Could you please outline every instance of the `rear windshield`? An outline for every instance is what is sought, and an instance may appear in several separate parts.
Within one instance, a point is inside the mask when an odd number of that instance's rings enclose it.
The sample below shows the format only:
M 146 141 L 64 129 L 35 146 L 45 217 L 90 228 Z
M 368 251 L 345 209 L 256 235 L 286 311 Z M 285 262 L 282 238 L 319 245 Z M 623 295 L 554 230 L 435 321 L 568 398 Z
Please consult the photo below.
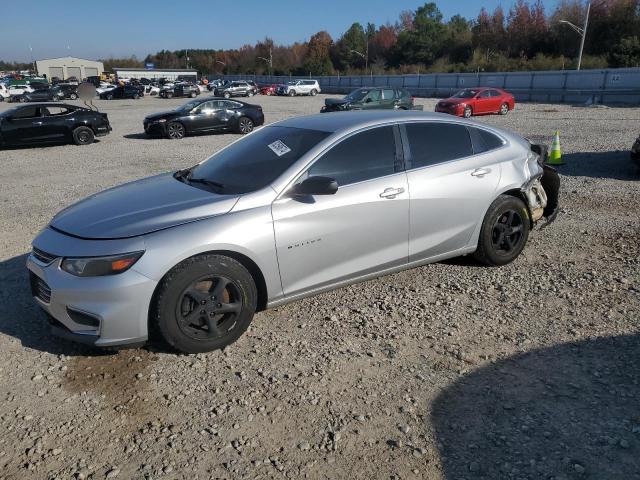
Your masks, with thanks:
M 200 178 L 215 182 L 222 185 L 216 193 L 229 194 L 244 194 L 264 188 L 275 180 L 288 168 L 313 147 L 331 134 L 329 132 L 278 126 L 269 126 L 256 131 L 248 136 L 224 149 L 193 169 L 190 175 L 192 179 Z M 202 186 L 194 183 L 194 186 Z

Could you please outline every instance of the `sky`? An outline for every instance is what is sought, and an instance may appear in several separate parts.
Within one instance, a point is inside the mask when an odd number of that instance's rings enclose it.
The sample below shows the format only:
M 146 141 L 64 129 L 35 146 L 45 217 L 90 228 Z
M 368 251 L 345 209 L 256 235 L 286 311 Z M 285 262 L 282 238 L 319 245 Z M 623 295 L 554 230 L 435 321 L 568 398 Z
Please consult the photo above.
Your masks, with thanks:
M 175 0 L 167 2 L 161 0 L 105 1 L 67 0 L 60 2 L 45 0 L 30 0 L 26 2 L 4 2 L 0 31 L 0 59 L 7 61 L 23 61 L 64 56 L 93 59 L 136 55 L 139 59 L 163 49 L 206 48 L 222 49 L 237 48 L 271 36 L 278 45 L 307 40 L 316 31 L 327 30 L 335 40 L 354 22 L 382 24 L 396 21 L 402 10 L 415 10 L 426 1 L 392 0 L 279 0 L 215 0 L 211 1 Z M 476 17 L 482 6 L 491 11 L 499 4 L 507 11 L 514 1 L 508 0 L 435 0 L 446 19 L 458 13 L 470 19 Z M 559 0 L 544 0 L 548 13 Z M 25 4 L 30 13 L 25 15 Z

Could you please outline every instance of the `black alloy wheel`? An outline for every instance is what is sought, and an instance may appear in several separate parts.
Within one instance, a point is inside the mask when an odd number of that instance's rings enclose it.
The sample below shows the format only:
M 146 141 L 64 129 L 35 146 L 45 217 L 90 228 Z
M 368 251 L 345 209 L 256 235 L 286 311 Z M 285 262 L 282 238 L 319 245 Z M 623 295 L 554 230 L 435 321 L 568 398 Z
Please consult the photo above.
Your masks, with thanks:
M 184 126 L 180 123 L 176 122 L 172 122 L 167 125 L 166 130 L 168 138 L 173 139 L 182 139 L 185 135 L 185 130 Z
M 175 315 L 178 321 L 178 326 L 184 335 L 194 340 L 217 338 L 226 335 L 236 326 L 238 317 L 243 308 L 243 300 L 240 288 L 231 279 L 216 275 L 208 276 L 208 275 L 196 280 L 183 291 L 177 303 Z
M 492 245 L 497 254 L 509 255 L 520 246 L 523 238 L 523 228 L 524 220 L 519 211 L 510 208 L 497 218 L 492 230 Z

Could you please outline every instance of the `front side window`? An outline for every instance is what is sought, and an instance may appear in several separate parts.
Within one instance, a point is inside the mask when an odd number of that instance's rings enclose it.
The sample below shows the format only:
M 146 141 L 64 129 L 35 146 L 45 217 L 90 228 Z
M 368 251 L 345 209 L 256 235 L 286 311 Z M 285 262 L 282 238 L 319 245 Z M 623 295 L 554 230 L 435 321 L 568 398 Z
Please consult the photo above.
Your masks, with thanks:
M 482 91 L 478 96 L 478 98 L 489 98 L 491 95 L 491 91 Z
M 340 187 L 359 182 L 381 177 L 395 173 L 395 141 L 392 126 L 375 128 L 353 135 L 333 147 L 313 164 L 307 172 L 308 176 L 323 176 L 335 179 Z
M 199 114 L 210 114 L 217 110 L 219 110 L 218 102 L 216 101 L 209 101 L 201 104 L 195 109 L 194 113 Z
M 193 168 L 190 174 L 190 178 L 194 179 L 203 178 L 221 185 L 215 193 L 230 194 L 244 194 L 264 188 L 275 180 L 288 168 L 312 148 L 327 137 L 331 133 L 321 131 L 279 126 L 269 126 L 258 130 L 214 155 L 209 159 Z M 201 185 L 193 183 L 196 187 Z
M 425 123 L 411 123 L 405 126 L 411 153 L 411 168 L 418 168 L 437 164 L 473 155 L 473 149 L 467 128 L 463 125 L 448 123 Z
M 365 100 L 365 102 L 370 101 L 371 101 L 375 102 L 380 101 L 381 91 L 377 89 L 375 89 L 370 91 Z
M 29 118 L 40 117 L 40 107 L 31 106 L 22 108 L 15 111 L 11 116 L 12 118 L 17 119 Z

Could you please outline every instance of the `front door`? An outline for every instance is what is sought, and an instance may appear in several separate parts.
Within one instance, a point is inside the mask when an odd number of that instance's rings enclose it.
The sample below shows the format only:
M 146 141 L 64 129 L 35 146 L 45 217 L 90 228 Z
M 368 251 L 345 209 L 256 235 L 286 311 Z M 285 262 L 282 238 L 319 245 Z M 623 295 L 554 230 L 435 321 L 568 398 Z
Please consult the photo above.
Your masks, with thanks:
M 11 118 L 4 118 L 2 121 L 2 133 L 4 141 L 7 145 L 16 145 L 34 143 L 40 142 L 43 132 L 43 119 L 41 115 L 41 108 L 37 106 L 26 106 L 19 109 L 12 114 Z
M 311 176 L 324 176 L 336 179 L 340 188 L 335 194 L 298 198 L 284 197 L 275 201 L 272 207 L 277 253 L 284 294 L 290 296 L 391 267 L 406 264 L 408 249 L 408 191 L 407 178 L 402 166 L 400 150 L 396 148 L 398 135 L 397 127 L 385 126 L 359 132 L 343 140 L 315 161 L 298 181 Z
M 474 114 L 479 113 L 484 113 L 491 112 L 492 104 L 493 101 L 489 90 L 484 90 L 478 94 L 474 103 L 473 112 Z
M 409 261 L 425 259 L 457 251 L 467 246 L 474 230 L 483 219 L 486 211 L 494 199 L 500 176 L 500 155 L 495 152 L 475 154 L 469 132 L 464 125 L 444 122 L 418 122 L 404 125 L 409 152 L 408 179 L 411 197 L 410 210 Z

